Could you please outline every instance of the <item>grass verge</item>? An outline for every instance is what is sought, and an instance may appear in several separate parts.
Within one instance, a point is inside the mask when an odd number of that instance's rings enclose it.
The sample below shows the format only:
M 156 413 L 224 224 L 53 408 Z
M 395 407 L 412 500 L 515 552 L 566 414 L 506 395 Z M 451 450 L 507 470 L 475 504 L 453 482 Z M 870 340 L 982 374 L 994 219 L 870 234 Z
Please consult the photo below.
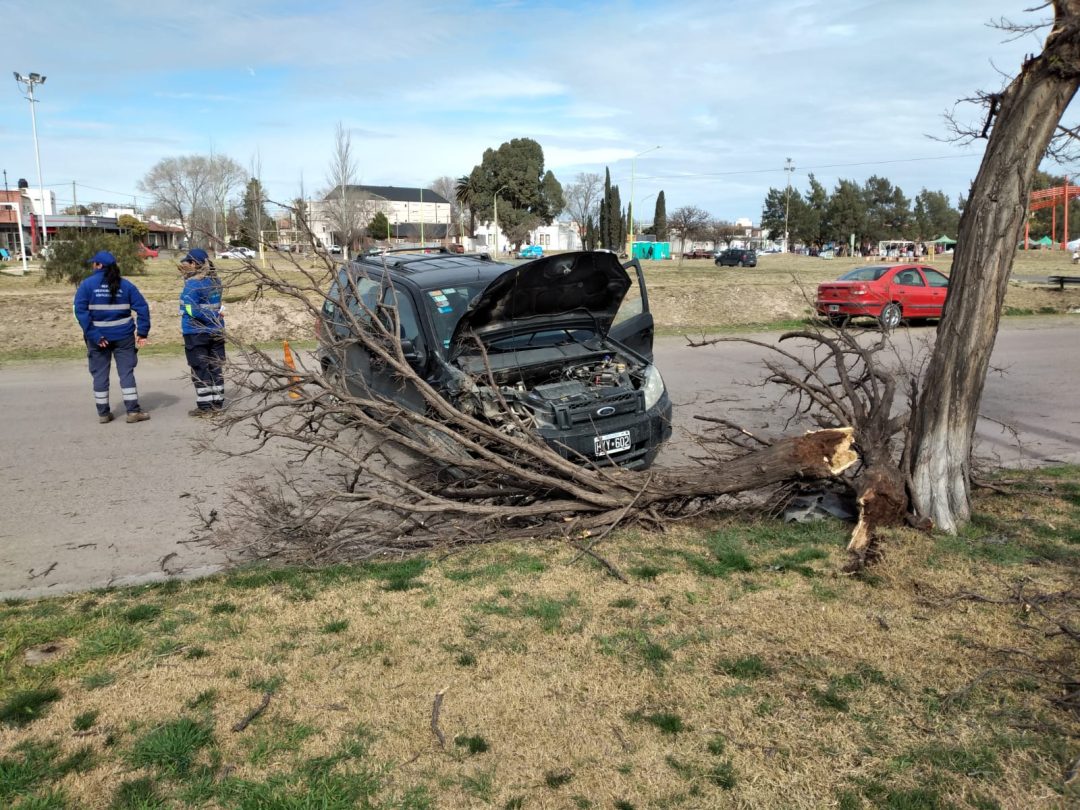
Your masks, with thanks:
M 955 538 L 898 531 L 889 540 L 884 561 L 862 578 L 840 576 L 847 527 L 834 523 L 799 525 L 719 520 L 652 536 L 629 531 L 610 535 L 598 550 L 632 579 L 626 586 L 560 543 L 493 545 L 453 555 L 318 569 L 250 569 L 208 579 L 0 605 L 0 804 L 6 807 L 169 808 L 702 807 L 1063 807 L 1080 801 L 1080 784 L 1065 779 L 1080 754 L 1080 719 L 1058 708 L 1057 672 L 1075 670 L 1076 648 L 1044 618 L 1076 604 L 1062 601 L 1080 572 L 1080 468 L 1008 474 L 1009 497 L 982 490 L 972 524 Z

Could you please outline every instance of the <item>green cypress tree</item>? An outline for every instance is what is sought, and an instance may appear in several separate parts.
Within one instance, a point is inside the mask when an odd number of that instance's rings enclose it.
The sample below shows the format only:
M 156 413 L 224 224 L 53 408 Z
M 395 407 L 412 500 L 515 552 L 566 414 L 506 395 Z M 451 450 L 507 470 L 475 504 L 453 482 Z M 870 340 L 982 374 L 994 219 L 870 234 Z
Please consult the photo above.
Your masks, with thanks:
M 662 189 L 657 196 L 653 224 L 653 228 L 657 242 L 664 242 L 669 241 L 665 194 Z

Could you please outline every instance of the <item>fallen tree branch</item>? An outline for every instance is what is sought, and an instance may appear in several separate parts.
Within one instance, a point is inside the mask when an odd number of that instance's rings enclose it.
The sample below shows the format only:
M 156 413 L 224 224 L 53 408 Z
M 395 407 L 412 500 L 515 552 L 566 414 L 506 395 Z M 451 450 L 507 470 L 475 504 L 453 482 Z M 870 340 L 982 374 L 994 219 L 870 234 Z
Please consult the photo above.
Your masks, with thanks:
M 262 700 L 259 705 L 250 712 L 242 719 L 232 726 L 232 732 L 241 732 L 245 730 L 252 721 L 262 714 L 269 705 L 272 695 L 271 690 L 264 693 Z

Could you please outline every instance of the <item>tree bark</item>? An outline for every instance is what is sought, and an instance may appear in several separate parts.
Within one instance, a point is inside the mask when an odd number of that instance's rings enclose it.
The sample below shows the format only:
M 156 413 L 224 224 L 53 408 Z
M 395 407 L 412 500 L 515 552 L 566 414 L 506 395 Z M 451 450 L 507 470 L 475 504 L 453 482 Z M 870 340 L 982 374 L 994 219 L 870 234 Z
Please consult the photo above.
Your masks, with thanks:
M 1055 0 L 1053 26 L 1041 54 L 1028 60 L 1000 97 L 991 97 L 991 116 L 996 115 L 984 157 L 961 219 L 948 299 L 916 413 L 911 461 L 912 495 L 916 513 L 930 518 L 938 529 L 953 533 L 970 518 L 970 459 L 979 406 L 1017 244 L 1035 174 L 1061 118 L 1080 84 L 1080 0 Z

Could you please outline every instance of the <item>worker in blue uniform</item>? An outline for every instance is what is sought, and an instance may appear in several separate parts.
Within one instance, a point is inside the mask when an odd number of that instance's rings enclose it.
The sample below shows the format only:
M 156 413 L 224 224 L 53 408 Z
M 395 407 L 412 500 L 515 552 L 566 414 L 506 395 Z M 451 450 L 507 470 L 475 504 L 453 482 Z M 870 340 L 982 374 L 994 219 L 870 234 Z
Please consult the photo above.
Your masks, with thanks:
M 185 280 L 180 297 L 181 326 L 187 359 L 195 392 L 196 407 L 188 412 L 192 417 L 205 417 L 224 407 L 224 384 L 223 367 L 226 360 L 223 314 L 221 310 L 222 284 L 206 251 L 200 248 L 192 248 L 181 261 L 180 268 Z
M 146 344 L 151 325 L 148 303 L 135 285 L 122 277 L 115 257 L 109 251 L 99 251 L 90 260 L 93 273 L 78 285 L 74 300 L 74 314 L 84 334 L 98 417 L 101 424 L 113 421 L 109 392 L 111 364 L 115 359 L 128 424 L 149 420 L 151 416 L 140 408 L 134 371 L 137 363 L 137 350 Z

